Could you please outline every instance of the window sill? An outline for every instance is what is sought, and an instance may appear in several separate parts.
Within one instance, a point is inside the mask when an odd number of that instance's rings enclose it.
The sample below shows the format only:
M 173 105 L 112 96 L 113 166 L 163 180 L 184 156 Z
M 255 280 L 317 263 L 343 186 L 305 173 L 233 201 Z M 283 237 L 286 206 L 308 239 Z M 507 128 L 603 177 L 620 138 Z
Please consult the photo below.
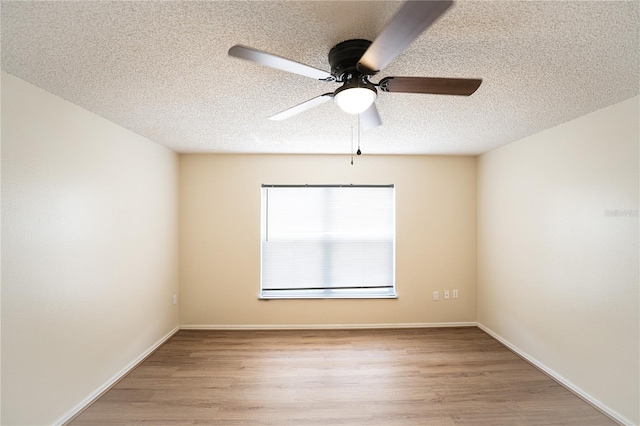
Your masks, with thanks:
M 295 292 L 263 292 L 257 299 L 262 300 L 299 299 L 398 299 L 398 295 L 395 293 L 383 293 L 377 292 L 368 294 L 364 292 L 352 293 L 354 292 L 344 292 L 306 291 L 302 292 L 297 291 Z

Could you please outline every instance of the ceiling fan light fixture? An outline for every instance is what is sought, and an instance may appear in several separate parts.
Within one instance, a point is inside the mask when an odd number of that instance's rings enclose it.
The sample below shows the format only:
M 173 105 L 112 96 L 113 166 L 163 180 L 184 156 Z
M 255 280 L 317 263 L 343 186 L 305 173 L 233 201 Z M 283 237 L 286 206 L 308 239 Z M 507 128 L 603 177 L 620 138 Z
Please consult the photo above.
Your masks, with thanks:
M 359 114 L 367 110 L 377 98 L 377 94 L 374 87 L 350 86 L 345 85 L 336 91 L 333 98 L 335 103 L 344 111 L 350 114 Z

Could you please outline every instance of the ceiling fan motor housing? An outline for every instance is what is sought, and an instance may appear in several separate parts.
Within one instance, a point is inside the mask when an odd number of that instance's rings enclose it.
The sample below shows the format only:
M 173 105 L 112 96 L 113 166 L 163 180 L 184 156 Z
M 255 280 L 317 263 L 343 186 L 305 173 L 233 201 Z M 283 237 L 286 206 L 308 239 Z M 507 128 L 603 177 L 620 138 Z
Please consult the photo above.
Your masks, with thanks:
M 362 75 L 357 69 L 357 64 L 368 48 L 371 44 L 371 41 L 360 39 L 353 39 L 344 41 L 334 46 L 330 51 L 328 57 L 331 68 L 331 74 L 335 77 L 338 82 L 343 82 L 354 78 L 358 78 Z

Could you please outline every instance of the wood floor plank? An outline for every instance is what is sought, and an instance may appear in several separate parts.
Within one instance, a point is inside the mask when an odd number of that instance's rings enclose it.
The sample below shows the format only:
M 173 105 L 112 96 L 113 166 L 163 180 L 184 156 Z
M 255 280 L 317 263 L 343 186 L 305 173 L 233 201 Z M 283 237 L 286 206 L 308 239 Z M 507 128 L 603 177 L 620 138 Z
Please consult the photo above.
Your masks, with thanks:
M 514 354 L 477 328 L 448 328 L 442 329 L 228 331 L 181 331 L 114 387 L 72 421 L 72 425 L 288 425 L 519 425 L 611 425 L 616 423 Z

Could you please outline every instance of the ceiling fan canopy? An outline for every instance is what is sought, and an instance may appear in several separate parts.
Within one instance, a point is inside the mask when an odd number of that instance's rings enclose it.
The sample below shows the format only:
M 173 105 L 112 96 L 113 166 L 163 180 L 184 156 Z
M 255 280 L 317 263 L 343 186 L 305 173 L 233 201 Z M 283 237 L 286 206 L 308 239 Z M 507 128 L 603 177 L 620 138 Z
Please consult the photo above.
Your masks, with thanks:
M 378 73 L 397 57 L 404 49 L 443 14 L 454 3 L 450 0 L 444 1 L 406 1 L 373 42 L 361 39 L 347 40 L 337 44 L 329 52 L 328 57 L 331 73 L 322 70 L 246 46 L 238 45 L 231 47 L 228 55 L 285 71 L 324 81 L 342 83 L 341 87 L 332 92 L 326 93 L 269 117 L 272 120 L 283 120 L 319 105 L 331 99 L 344 111 L 351 114 L 359 114 L 363 128 L 368 129 L 380 126 L 381 122 L 375 103 L 378 91 L 412 93 L 469 96 L 477 90 L 483 80 L 475 79 L 417 77 L 385 77 L 378 83 L 371 82 L 370 78 Z

